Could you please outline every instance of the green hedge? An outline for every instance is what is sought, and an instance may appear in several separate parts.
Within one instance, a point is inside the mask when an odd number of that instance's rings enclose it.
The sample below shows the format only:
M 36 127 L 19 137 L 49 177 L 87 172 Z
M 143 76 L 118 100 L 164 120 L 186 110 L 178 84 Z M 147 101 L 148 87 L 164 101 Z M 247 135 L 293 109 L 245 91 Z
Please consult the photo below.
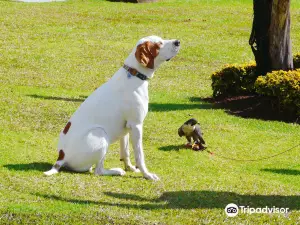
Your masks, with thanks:
M 211 77 L 212 81 L 213 97 L 223 96 L 232 96 L 236 95 L 254 93 L 254 84 L 258 76 L 256 74 L 256 66 L 254 62 L 250 64 L 240 65 L 227 65 L 219 71 L 213 73 Z
M 293 57 L 293 61 L 294 67 L 296 69 L 300 68 L 300 53 L 297 54 L 296 53 Z
M 256 63 L 250 63 L 249 64 L 239 65 L 227 65 L 220 70 L 216 72 L 211 75 L 212 82 L 213 96 L 216 97 L 224 97 L 240 95 L 245 94 L 251 94 L 256 92 L 255 89 L 254 84 L 258 76 L 256 73 Z M 293 56 L 293 60 L 295 69 L 300 68 L 300 53 Z
M 294 112 L 300 116 L 300 69 L 286 72 L 282 71 L 274 71 L 264 76 L 258 76 L 256 73 L 256 66 L 254 62 L 249 64 L 241 65 L 227 65 L 220 70 L 212 74 L 211 77 L 212 81 L 213 97 L 226 97 L 249 94 L 258 94 L 271 97 L 275 99 L 281 110 L 286 110 Z M 300 53 L 293 56 L 294 68 L 300 68 Z
M 300 116 L 300 70 L 299 70 L 287 71 L 274 71 L 269 73 L 265 76 L 259 76 L 255 83 L 255 88 L 258 93 L 265 96 L 274 97 L 280 108 L 280 109 L 287 110 Z

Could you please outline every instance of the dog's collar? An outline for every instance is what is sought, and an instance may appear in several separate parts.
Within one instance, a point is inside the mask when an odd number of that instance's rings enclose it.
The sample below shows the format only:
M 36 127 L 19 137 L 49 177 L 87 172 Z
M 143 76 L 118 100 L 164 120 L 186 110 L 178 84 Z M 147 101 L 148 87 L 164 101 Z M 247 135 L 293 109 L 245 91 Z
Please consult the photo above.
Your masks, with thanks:
M 149 78 L 145 75 L 139 72 L 135 69 L 128 66 L 124 64 L 123 67 L 126 71 L 127 71 L 133 76 L 135 76 L 144 81 L 147 80 L 149 80 Z

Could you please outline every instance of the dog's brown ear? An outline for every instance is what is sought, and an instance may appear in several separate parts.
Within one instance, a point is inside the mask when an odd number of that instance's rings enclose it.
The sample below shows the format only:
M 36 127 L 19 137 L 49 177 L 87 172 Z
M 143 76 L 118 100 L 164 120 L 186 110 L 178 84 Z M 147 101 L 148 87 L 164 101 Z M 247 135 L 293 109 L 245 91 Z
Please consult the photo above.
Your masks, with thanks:
M 136 56 L 137 61 L 146 67 L 152 69 L 154 68 L 154 60 L 157 55 L 158 55 L 161 43 L 157 43 L 153 44 L 152 42 L 148 41 L 147 41 L 142 44 L 138 45 L 135 54 L 135 58 Z

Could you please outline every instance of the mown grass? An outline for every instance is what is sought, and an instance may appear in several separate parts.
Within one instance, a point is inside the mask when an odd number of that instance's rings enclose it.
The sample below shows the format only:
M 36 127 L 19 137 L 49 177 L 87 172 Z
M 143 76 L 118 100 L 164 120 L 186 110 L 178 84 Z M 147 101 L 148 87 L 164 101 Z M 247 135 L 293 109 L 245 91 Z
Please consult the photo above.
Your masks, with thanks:
M 298 144 L 300 128 L 297 124 L 235 117 L 200 99 L 212 96 L 210 74 L 226 63 L 242 63 L 254 60 L 248 42 L 252 21 L 252 1 L 198 0 L 183 1 L 165 0 L 151 4 L 130 4 L 97 0 L 83 1 L 75 0 L 65 2 L 30 4 L 7 1 L 0 1 L 0 90 L 1 97 L 0 118 L 0 224 L 36 223 L 41 224 L 141 224 L 150 223 L 173 224 L 239 224 L 298 224 L 300 215 L 299 148 L 278 157 L 256 162 L 243 162 L 222 160 L 218 155 L 235 158 L 250 159 L 270 156 Z M 97 177 L 88 173 L 81 174 L 64 171 L 53 177 L 44 177 L 42 172 L 50 168 L 57 156 L 56 147 L 59 133 L 68 119 L 80 104 L 94 89 L 108 80 L 121 65 L 138 39 L 153 34 L 168 38 L 177 38 L 181 40 L 182 48 L 179 55 L 159 69 L 150 84 L 150 110 L 144 125 L 144 145 L 147 164 L 150 170 L 158 174 L 162 180 L 158 182 L 151 182 L 144 179 L 138 174 L 127 173 L 124 177 Z M 209 150 L 216 154 L 212 157 L 205 152 L 195 152 L 180 148 L 186 142 L 177 136 L 177 128 L 192 115 L 200 121 Z M 253 207 L 287 207 L 291 209 L 289 215 L 267 214 L 240 214 L 234 218 L 227 218 L 223 209 L 230 202 Z M 300 52 L 300 3 L 291 1 L 293 53 Z M 113 144 L 106 160 L 106 167 L 119 167 L 118 144 Z

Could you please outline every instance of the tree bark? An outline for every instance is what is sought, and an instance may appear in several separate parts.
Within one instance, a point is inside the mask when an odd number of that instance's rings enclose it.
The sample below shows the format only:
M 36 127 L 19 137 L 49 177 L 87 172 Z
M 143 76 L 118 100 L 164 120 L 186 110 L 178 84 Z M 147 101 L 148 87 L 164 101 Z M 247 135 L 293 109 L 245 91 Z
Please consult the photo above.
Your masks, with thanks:
M 290 32 L 290 0 L 273 0 L 272 10 L 271 15 L 270 34 L 270 46 L 271 68 L 273 70 L 278 70 L 282 69 L 285 70 L 289 70 L 293 69 L 293 61 L 291 45 Z
M 253 0 L 253 4 L 254 14 L 252 31 L 250 36 L 249 43 L 254 54 L 257 66 L 257 72 L 262 75 L 273 70 L 289 70 L 293 69 L 293 61 L 290 36 L 290 0 Z

